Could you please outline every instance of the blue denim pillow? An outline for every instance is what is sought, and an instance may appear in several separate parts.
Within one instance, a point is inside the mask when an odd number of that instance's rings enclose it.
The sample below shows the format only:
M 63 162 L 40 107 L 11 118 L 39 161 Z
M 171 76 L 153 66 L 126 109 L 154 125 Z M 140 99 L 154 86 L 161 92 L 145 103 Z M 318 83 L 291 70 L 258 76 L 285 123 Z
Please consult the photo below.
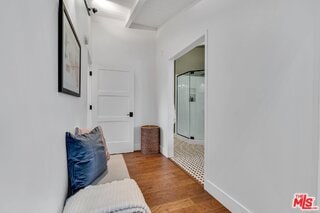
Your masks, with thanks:
M 90 133 L 76 136 L 68 132 L 66 134 L 67 160 L 70 186 L 70 190 L 71 194 L 75 193 L 80 189 L 85 187 L 92 183 L 93 181 L 107 169 L 107 163 L 106 154 L 100 133 L 98 128 L 94 128 Z

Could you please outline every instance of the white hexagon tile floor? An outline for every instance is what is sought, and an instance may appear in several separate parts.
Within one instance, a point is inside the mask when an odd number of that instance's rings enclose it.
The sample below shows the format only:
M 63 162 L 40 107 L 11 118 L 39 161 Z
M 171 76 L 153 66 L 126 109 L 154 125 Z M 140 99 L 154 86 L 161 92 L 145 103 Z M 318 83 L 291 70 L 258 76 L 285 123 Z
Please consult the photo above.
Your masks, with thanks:
M 196 179 L 196 180 L 202 184 L 204 184 L 204 145 L 198 144 L 192 144 L 185 142 L 182 141 L 176 138 L 174 140 L 174 157 L 172 158 L 171 159 L 190 175 Z

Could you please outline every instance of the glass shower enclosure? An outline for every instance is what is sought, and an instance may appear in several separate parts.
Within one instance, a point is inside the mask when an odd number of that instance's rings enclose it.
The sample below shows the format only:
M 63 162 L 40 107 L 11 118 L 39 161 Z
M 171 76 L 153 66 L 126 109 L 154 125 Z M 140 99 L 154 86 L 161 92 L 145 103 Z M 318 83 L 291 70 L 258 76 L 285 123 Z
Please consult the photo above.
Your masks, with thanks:
M 199 70 L 195 71 L 190 71 L 176 76 L 176 82 L 176 132 L 177 134 L 186 138 L 200 141 L 204 140 L 204 77 L 205 73 L 204 70 Z

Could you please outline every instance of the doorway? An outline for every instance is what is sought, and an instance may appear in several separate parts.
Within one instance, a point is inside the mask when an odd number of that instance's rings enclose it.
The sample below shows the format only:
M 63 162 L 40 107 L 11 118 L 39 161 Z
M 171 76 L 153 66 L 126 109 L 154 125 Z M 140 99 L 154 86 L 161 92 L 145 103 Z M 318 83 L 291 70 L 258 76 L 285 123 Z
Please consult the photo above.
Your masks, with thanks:
M 173 147 L 174 150 L 172 160 L 193 177 L 202 184 L 204 183 L 204 158 L 205 122 L 205 45 L 199 45 L 175 60 L 174 65 L 175 65 L 174 72 L 175 79 L 174 94 L 175 116 Z

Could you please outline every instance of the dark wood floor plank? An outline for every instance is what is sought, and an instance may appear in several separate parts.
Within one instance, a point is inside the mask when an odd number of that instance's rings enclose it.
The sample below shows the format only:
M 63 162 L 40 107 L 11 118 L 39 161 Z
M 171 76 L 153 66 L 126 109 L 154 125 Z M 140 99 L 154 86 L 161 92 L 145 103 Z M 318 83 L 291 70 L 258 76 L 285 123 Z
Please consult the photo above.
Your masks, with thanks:
M 131 177 L 136 180 L 145 198 L 147 203 L 153 212 L 173 212 L 177 213 L 182 212 L 192 212 L 196 213 L 201 212 L 226 213 L 230 212 L 215 199 L 206 192 L 200 184 L 172 162 L 160 154 L 156 155 L 144 155 L 139 152 L 134 152 L 136 153 L 123 154 Z

